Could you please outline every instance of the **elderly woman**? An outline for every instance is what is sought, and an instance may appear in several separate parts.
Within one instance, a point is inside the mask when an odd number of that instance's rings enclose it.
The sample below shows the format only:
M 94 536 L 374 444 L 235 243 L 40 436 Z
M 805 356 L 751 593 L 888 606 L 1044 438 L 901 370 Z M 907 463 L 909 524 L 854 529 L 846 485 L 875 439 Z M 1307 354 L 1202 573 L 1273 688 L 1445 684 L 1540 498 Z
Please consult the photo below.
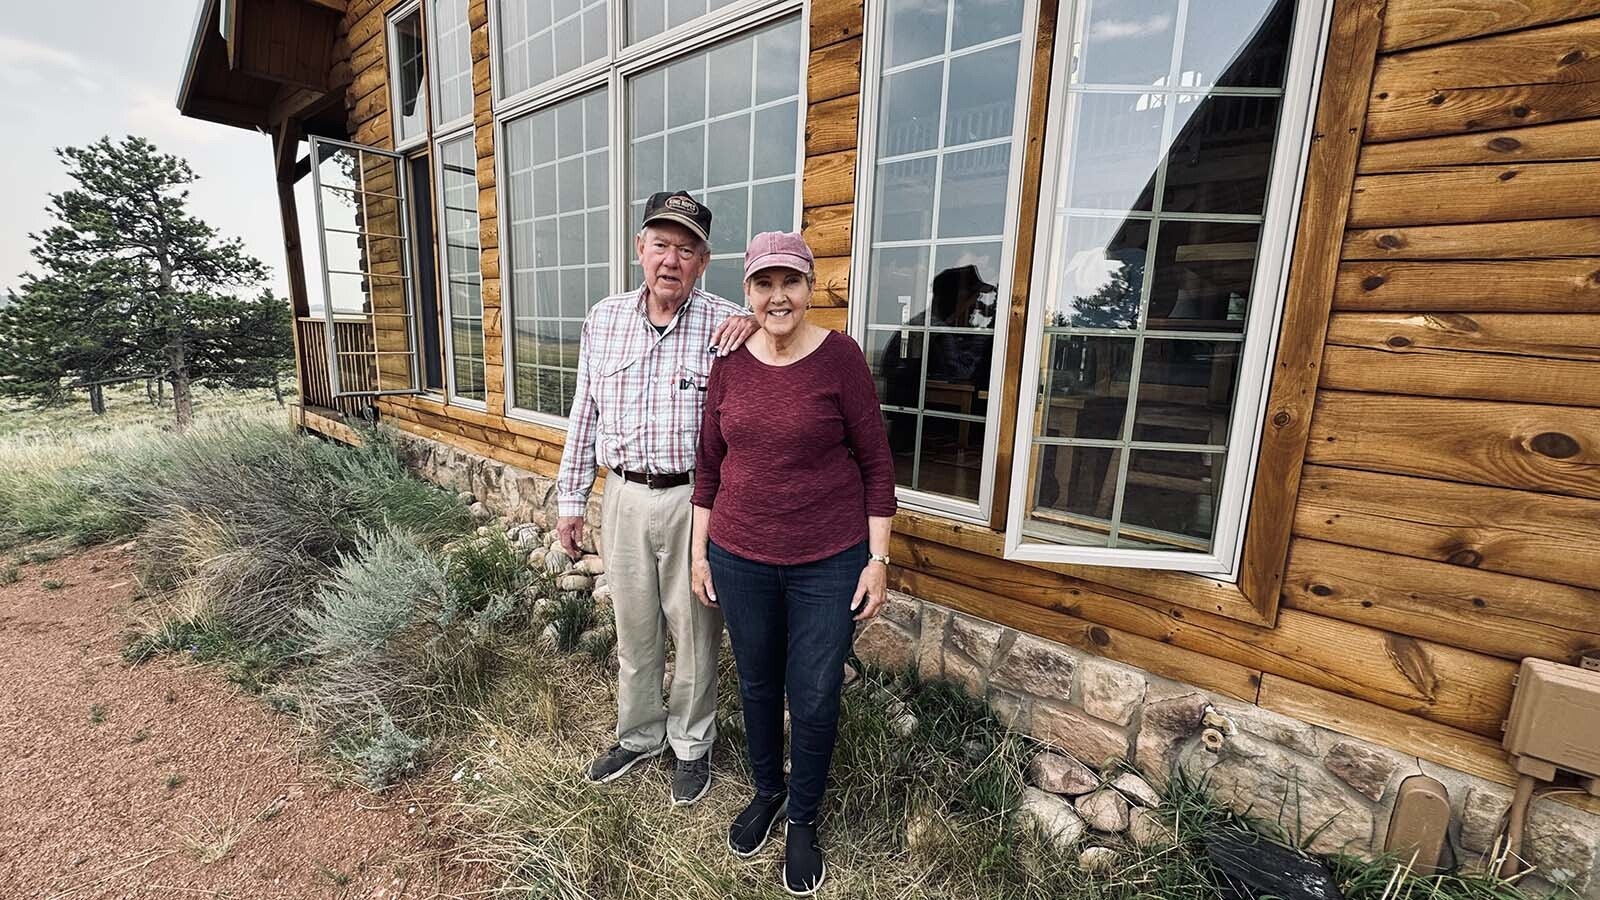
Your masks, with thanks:
M 702 603 L 722 608 L 736 660 L 756 796 L 730 825 L 729 847 L 738 856 L 752 856 L 763 846 L 774 821 L 787 810 L 784 885 L 795 896 L 813 893 L 827 872 L 817 836 L 817 821 L 837 733 L 840 687 L 855 622 L 874 617 L 884 602 L 891 518 L 896 509 L 894 471 L 871 374 L 861 350 L 850 338 L 805 321 L 814 287 L 813 254 L 799 234 L 770 232 L 753 237 L 746 254 L 744 290 L 759 328 L 742 349 L 717 362 L 709 376 L 693 493 L 692 588 Z M 790 777 L 784 784 L 784 693 L 791 713 Z

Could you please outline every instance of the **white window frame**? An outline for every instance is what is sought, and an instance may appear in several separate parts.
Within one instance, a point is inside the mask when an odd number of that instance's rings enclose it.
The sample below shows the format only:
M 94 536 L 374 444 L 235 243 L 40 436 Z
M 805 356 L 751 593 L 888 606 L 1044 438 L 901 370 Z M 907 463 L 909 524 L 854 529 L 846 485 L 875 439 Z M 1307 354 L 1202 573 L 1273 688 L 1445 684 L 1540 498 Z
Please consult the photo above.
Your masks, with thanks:
M 425 72 L 430 106 L 428 111 L 429 133 L 448 133 L 470 125 L 474 118 L 475 92 L 472 85 L 471 28 L 470 0 L 465 3 L 467 14 L 462 24 L 467 33 L 467 62 L 468 100 L 465 114 L 450 121 L 433 124 L 433 116 L 438 113 L 443 85 L 434 63 L 440 56 L 438 49 L 442 37 L 435 26 L 432 14 L 442 0 L 427 0 L 428 8 L 423 17 L 427 48 L 425 55 Z
M 796 228 L 801 216 L 807 104 L 806 65 L 809 55 L 809 5 L 802 0 L 741 0 L 633 45 L 626 44 L 625 0 L 612 0 L 608 15 L 608 56 L 507 98 L 501 98 L 499 20 L 501 0 L 488 0 L 495 140 L 496 194 L 497 215 L 505 216 L 508 209 L 505 133 L 508 122 L 604 87 L 607 92 L 608 130 L 608 186 L 613 212 L 609 221 L 612 249 L 609 260 L 609 294 L 620 293 L 628 282 L 635 230 L 628 220 L 627 173 L 630 164 L 625 95 L 630 78 L 678 58 L 701 52 L 720 42 L 799 14 L 801 68 L 799 86 L 794 205 Z M 518 406 L 515 393 L 514 346 L 514 279 L 508 277 L 510 230 L 503 222 L 500 234 L 502 265 L 500 312 L 505 417 L 566 431 L 570 419 Z
M 902 507 L 987 526 L 992 509 L 1002 412 L 1009 401 L 1004 389 L 1009 307 L 1013 296 L 1018 225 L 1025 153 L 1025 141 L 1037 38 L 1037 0 L 1023 0 L 1022 30 L 1019 39 L 1019 79 L 1015 96 L 1007 206 L 1001 230 L 1001 262 L 996 278 L 996 317 L 992 335 L 993 345 L 978 497 L 976 502 L 897 485 L 897 497 Z M 863 53 L 859 134 L 852 234 L 850 282 L 857 297 L 848 306 L 847 331 L 863 349 L 870 348 L 867 288 L 871 271 L 873 210 L 877 166 L 877 125 L 881 102 L 883 57 L 888 0 L 866 0 Z M 946 15 L 947 42 L 955 17 Z M 947 98 L 940 96 L 941 125 Z M 933 256 L 930 250 L 929 277 L 933 275 Z M 929 242 L 939 240 L 934 233 Z
M 1006 559 L 1184 571 L 1236 583 L 1248 503 L 1253 484 L 1267 389 L 1275 355 L 1311 137 L 1312 116 L 1318 92 L 1332 4 L 1329 0 L 1297 0 L 1284 83 L 1278 141 L 1274 148 L 1253 283 L 1258 286 L 1247 313 L 1237 389 L 1229 428 L 1222 494 L 1209 553 L 1067 545 L 1030 540 L 1024 533 L 1025 512 L 1032 484 L 1033 426 L 1039 386 L 1044 302 L 1030 303 L 1026 327 L 1005 541 Z M 1063 11 L 1052 73 L 1040 189 L 1040 222 L 1036 232 L 1030 296 L 1044 299 L 1055 287 L 1060 238 L 1054 225 L 1071 124 L 1066 113 L 1072 52 L 1065 52 L 1061 38 L 1077 34 L 1076 23 L 1087 7 L 1071 0 Z M 1174 41 L 1183 41 L 1181 10 Z
M 426 14 L 422 7 L 422 0 L 409 0 L 390 11 L 385 18 L 385 53 L 388 70 L 391 140 L 395 152 L 403 153 L 428 142 L 431 129 L 432 103 L 431 68 L 431 42 Z M 423 80 L 419 100 L 424 106 L 422 117 L 423 127 L 421 134 L 407 138 L 401 138 L 401 80 L 399 76 L 399 59 L 395 52 L 398 47 L 397 22 L 416 12 L 423 32 Z
M 438 303 L 441 313 L 441 346 L 443 350 L 444 384 L 446 403 L 485 411 L 488 392 L 487 372 L 489 359 L 485 351 L 482 360 L 485 369 L 484 382 L 484 399 L 461 396 L 457 391 L 453 326 L 454 316 L 449 287 L 447 220 L 448 205 L 445 199 L 443 175 L 444 158 L 441 148 L 443 144 L 464 139 L 473 152 L 474 182 L 476 187 L 476 155 L 474 130 L 469 126 L 450 133 L 430 137 L 430 170 L 434 183 L 439 189 L 435 192 L 434 211 L 435 276 L 438 283 Z M 482 309 L 483 292 L 480 191 L 474 190 L 474 205 L 480 225 L 479 252 L 480 325 L 486 335 L 487 329 Z

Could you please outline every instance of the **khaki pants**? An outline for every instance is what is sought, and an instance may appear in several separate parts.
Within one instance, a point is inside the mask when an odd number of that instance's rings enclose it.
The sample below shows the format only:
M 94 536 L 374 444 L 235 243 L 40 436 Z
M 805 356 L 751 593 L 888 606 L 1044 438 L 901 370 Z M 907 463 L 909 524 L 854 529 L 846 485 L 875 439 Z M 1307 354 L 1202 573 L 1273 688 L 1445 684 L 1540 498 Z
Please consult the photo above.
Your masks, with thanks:
M 617 741 L 634 752 L 655 749 L 666 739 L 679 759 L 696 759 L 708 753 L 716 734 L 715 717 L 718 655 L 723 621 L 720 611 L 704 607 L 694 598 L 690 587 L 691 485 L 656 490 L 609 473 L 603 497 L 601 542 L 616 618 L 619 671 Z M 665 667 L 665 634 L 669 629 L 675 651 L 675 670 L 669 701 L 663 705 L 662 687 Z

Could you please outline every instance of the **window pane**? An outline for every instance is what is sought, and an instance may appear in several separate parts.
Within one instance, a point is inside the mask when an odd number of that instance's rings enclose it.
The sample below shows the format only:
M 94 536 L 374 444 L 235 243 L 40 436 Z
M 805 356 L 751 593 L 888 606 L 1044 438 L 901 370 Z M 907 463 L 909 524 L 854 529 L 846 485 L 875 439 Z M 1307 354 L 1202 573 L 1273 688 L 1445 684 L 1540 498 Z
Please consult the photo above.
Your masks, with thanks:
M 1119 545 L 1151 549 L 1173 549 L 1204 550 L 1209 548 L 1213 534 L 1221 480 L 1222 453 L 1190 453 L 1135 450 L 1130 455 L 1123 500 Z
M 471 30 L 467 14 L 467 0 L 434 0 L 430 10 L 430 20 L 435 36 L 434 75 L 434 102 L 433 119 L 436 127 L 472 115 Z
M 511 364 L 518 374 L 517 389 L 512 399 L 515 407 L 564 417 L 570 412 L 571 390 L 565 387 L 576 375 L 577 345 L 583 319 L 590 307 L 606 295 L 608 282 L 610 203 L 604 178 L 594 179 L 592 172 L 604 172 L 608 151 L 604 115 L 607 95 L 602 89 L 508 121 L 505 132 L 508 158 L 526 161 L 532 171 L 554 173 L 547 182 L 527 177 L 513 167 L 507 174 L 511 209 L 527 209 L 526 218 L 514 218 L 509 222 L 511 256 L 503 262 L 513 274 L 513 289 L 507 300 L 518 340 L 513 346 Z
M 643 201 L 656 191 L 689 190 L 712 210 L 712 260 L 701 286 L 736 303 L 742 303 L 742 257 L 750 235 L 765 230 L 793 231 L 798 227 L 795 196 L 800 137 L 798 128 L 800 69 L 798 21 L 792 18 L 630 78 L 627 86 L 629 231 L 637 229 Z M 753 65 L 761 71 L 751 88 Z M 637 266 L 630 268 L 630 280 L 639 278 Z M 787 75 L 775 70 L 786 67 L 794 70 Z
M 1041 389 L 1041 437 L 1071 439 L 1120 440 L 1123 434 L 1136 340 L 1129 338 L 1074 335 L 1051 335 L 1042 358 Z
M 1246 333 L 1261 250 L 1272 164 L 1282 122 L 1283 81 L 1294 6 L 1285 0 L 1089 0 L 1081 30 L 1064 36 L 1082 51 L 1068 91 L 1062 155 L 1051 230 L 1050 283 L 1041 330 L 1029 337 L 1040 344 L 1026 531 L 1031 539 L 1061 544 L 1210 553 L 1216 538 L 1223 461 L 1230 450 L 1242 378 L 1266 378 L 1243 369 L 1252 342 L 1272 337 Z
M 1086 34 L 1082 36 L 1082 59 L 1080 80 L 1091 84 L 1156 85 L 1164 83 L 1171 67 L 1178 0 L 1089 0 Z
M 426 131 L 424 93 L 425 89 L 425 55 L 420 11 L 414 11 L 393 23 L 395 80 L 396 100 L 398 107 L 395 124 L 397 139 L 402 142 L 424 135 Z
M 1232 411 L 1238 371 L 1240 342 L 1162 339 L 1148 338 L 1144 342 L 1132 437 L 1137 441 L 1200 446 L 1225 446 Z
M 500 70 L 499 75 L 500 96 L 514 95 L 549 80 L 606 57 L 607 0 L 558 0 L 554 9 L 551 0 L 501 0 L 495 5 L 499 11 Z M 465 0 L 440 0 L 464 5 Z
M 1293 5 L 1289 0 L 1190 0 L 1187 26 L 1183 42 L 1180 84 L 1282 88 L 1290 41 Z
M 452 369 L 455 377 L 455 395 L 471 399 L 484 400 L 483 318 L 478 201 L 474 142 L 469 134 L 439 145 L 439 188 L 443 220 L 441 274 L 446 287 L 448 317 L 450 321 Z
M 1281 100 L 1275 97 L 1209 97 L 1179 96 L 1175 114 L 1182 127 L 1172 145 L 1171 161 L 1167 167 L 1163 208 L 1188 212 L 1261 215 L 1264 207 Z
M 1013 0 L 889 0 L 884 38 L 884 71 L 867 75 L 878 80 L 880 103 L 874 145 L 877 159 L 861 161 L 874 168 L 865 292 L 868 328 L 865 342 L 886 412 L 904 486 L 973 504 L 981 496 L 983 443 L 990 428 L 988 394 L 995 349 L 994 327 L 998 297 L 1006 294 L 1005 223 L 1012 206 L 1013 140 L 1022 67 L 1021 4 Z

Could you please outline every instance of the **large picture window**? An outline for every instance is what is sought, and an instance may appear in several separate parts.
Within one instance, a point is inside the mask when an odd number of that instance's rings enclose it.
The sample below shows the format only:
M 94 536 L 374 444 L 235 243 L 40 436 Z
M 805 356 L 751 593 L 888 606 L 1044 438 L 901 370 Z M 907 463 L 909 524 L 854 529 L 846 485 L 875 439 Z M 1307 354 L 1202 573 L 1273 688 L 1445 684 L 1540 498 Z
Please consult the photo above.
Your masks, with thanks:
M 472 65 L 470 47 L 470 26 L 467 13 L 467 0 L 435 0 L 430 7 L 430 28 L 435 37 L 432 58 L 434 93 L 433 125 L 435 129 L 443 130 L 470 117 L 473 106 Z
M 499 75 L 498 95 L 511 99 L 497 106 L 504 229 L 502 236 L 503 305 L 507 335 L 508 412 L 559 425 L 571 408 L 581 325 L 593 303 L 641 283 L 632 245 L 646 198 L 655 191 L 687 189 L 713 210 L 712 260 L 701 287 L 742 304 L 742 255 L 750 236 L 758 231 L 798 229 L 798 169 L 801 156 L 803 35 L 795 1 L 762 10 L 714 16 L 702 5 L 689 18 L 716 30 L 669 48 L 612 48 L 607 67 L 589 66 L 588 48 L 570 71 L 559 66 L 524 78 L 514 58 Z M 591 12 L 601 20 L 621 14 L 623 4 L 556 5 L 548 19 L 524 0 L 500 0 L 490 11 L 498 17 L 502 57 L 513 53 L 521 34 L 537 40 L 539 31 L 573 15 L 586 24 Z
M 1080 0 L 1064 26 L 1053 89 L 1034 289 L 1028 326 L 1007 545 L 1011 556 L 1230 574 L 1235 560 L 1299 174 L 1320 16 L 1287 0 L 1242 0 L 1224 5 L 1193 0 Z
M 609 293 L 610 234 L 607 91 L 603 88 L 507 122 L 505 134 L 512 295 L 518 300 L 512 311 L 514 395 L 528 410 L 564 417 L 571 406 L 576 379 L 579 337 L 588 306 Z
M 499 44 L 497 84 L 502 97 L 514 96 L 608 56 L 608 0 L 501 0 L 497 5 Z
M 873 33 L 881 37 L 868 53 L 870 130 L 866 142 L 871 202 L 859 205 L 854 283 L 866 285 L 855 304 L 855 330 L 874 372 L 904 502 L 975 516 L 986 514 L 992 482 L 988 475 L 999 408 L 997 362 L 1005 358 L 996 329 L 998 298 L 1010 296 L 1012 254 L 1006 237 L 1014 227 L 1022 155 L 1013 145 L 1024 118 L 1031 60 L 1023 37 L 1033 29 L 1021 0 L 886 0 L 876 6 Z

